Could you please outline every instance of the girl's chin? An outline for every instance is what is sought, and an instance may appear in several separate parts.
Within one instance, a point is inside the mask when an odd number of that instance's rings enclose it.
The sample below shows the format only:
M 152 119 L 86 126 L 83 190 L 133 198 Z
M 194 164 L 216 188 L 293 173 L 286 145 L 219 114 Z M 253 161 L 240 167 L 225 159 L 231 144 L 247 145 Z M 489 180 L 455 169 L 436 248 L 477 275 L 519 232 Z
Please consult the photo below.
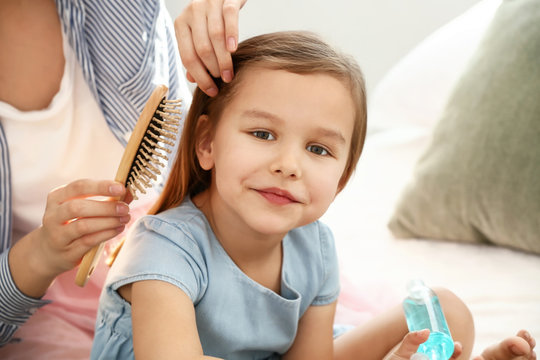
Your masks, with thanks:
M 250 227 L 252 230 L 262 235 L 271 236 L 279 236 L 283 237 L 291 230 L 308 224 L 310 222 L 290 222 L 291 218 L 283 219 L 273 219 L 270 217 L 266 216 L 251 222 Z

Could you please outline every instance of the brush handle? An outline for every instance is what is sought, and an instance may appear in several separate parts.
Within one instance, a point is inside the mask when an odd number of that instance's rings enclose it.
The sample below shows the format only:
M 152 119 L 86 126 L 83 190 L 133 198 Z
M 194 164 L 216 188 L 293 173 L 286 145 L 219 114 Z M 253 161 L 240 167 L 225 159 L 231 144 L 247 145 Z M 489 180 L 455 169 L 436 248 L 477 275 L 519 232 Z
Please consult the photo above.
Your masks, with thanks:
M 137 153 L 151 121 L 159 105 L 167 93 L 168 89 L 165 85 L 159 85 L 154 90 L 146 104 L 138 120 L 127 144 L 125 149 L 116 174 L 115 181 L 126 185 L 127 180 L 135 157 Z M 98 245 L 94 246 L 90 251 L 85 254 L 79 266 L 75 279 L 75 283 L 83 288 L 97 265 L 104 248 L 104 241 Z M 122 200 L 117 198 L 116 200 Z
M 92 274 L 99 260 L 105 244 L 105 242 L 103 242 L 98 245 L 94 246 L 89 252 L 85 254 L 79 266 L 75 279 L 75 283 L 81 287 L 84 287 L 89 278 Z

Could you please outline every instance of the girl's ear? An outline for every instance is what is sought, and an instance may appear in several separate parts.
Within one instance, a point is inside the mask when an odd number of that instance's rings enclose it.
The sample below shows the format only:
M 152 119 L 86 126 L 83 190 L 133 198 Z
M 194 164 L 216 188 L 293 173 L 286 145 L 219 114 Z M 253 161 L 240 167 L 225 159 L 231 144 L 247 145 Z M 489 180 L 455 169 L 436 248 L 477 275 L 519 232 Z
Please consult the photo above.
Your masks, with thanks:
M 213 133 L 210 118 L 206 115 L 202 115 L 198 118 L 197 125 L 195 134 L 196 138 L 196 152 L 200 167 L 205 170 L 210 170 L 214 167 L 213 148 Z

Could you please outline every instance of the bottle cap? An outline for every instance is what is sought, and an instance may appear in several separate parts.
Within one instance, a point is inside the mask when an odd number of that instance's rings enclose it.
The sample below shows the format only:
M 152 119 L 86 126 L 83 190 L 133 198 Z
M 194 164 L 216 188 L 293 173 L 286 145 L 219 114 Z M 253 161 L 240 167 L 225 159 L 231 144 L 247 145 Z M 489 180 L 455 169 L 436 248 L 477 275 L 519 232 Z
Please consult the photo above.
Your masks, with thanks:
M 410 280 L 407 284 L 407 292 L 409 297 L 417 300 L 424 299 L 425 295 L 431 291 L 426 286 L 422 280 L 418 279 Z
M 424 354 L 420 353 L 414 353 L 410 358 L 410 360 L 430 360 L 428 356 Z
M 408 282 L 406 286 L 407 290 L 410 292 L 414 291 L 420 288 L 424 288 L 425 286 L 424 282 L 420 279 L 413 279 L 409 281 Z

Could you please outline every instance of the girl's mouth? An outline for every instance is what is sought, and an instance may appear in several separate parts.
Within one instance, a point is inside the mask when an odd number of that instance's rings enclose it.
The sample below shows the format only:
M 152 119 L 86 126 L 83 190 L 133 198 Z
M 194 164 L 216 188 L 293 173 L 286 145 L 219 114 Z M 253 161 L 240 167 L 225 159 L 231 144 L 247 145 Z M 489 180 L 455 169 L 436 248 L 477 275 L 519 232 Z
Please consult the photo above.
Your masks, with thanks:
M 281 205 L 285 205 L 293 203 L 299 203 L 294 196 L 285 190 L 277 188 L 268 188 L 264 189 L 260 189 L 256 191 L 260 194 L 272 204 Z

